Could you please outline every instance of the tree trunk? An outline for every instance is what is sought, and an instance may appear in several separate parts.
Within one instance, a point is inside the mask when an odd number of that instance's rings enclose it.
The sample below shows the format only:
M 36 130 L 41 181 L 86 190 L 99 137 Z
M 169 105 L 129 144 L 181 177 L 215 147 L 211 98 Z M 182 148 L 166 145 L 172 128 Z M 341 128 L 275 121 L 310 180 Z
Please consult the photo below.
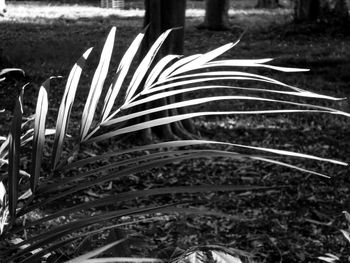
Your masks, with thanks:
M 184 42 L 185 11 L 186 7 L 186 0 L 145 0 L 145 9 L 144 26 L 150 25 L 141 49 L 141 58 L 145 57 L 144 56 L 155 41 L 165 30 L 172 28 L 178 28 L 173 31 L 163 45 L 155 62 L 166 55 L 171 54 L 183 54 Z M 146 130 L 144 133 L 145 139 L 150 139 L 151 135 L 155 133 L 160 138 L 168 139 L 189 138 L 194 130 L 192 122 L 188 120 L 161 126 Z M 154 114 L 147 118 L 160 118 L 178 114 L 185 113 L 185 110 L 181 109 L 169 111 L 164 111 Z M 181 96 L 177 96 L 173 98 L 157 100 L 146 107 L 154 107 L 177 101 L 181 101 L 184 98 Z
M 199 29 L 220 30 L 228 30 L 229 28 L 229 18 L 228 14 L 229 6 L 229 1 L 227 0 L 206 0 L 205 3 L 205 15 L 204 22 L 200 25 L 198 27 Z
M 295 3 L 294 13 L 294 17 L 296 22 L 314 22 L 318 21 L 333 22 L 347 22 L 349 19 L 348 7 L 345 0 L 338 0 L 334 1 L 330 0 L 296 0 Z
M 320 16 L 321 10 L 320 0 L 296 0 L 295 3 L 294 11 L 294 15 L 295 21 L 299 22 L 300 21 L 316 21 L 319 16 Z
M 278 8 L 279 6 L 279 1 L 277 0 L 258 0 L 258 2 L 256 6 L 256 8 L 267 8 L 271 9 L 274 8 Z
M 173 28 L 179 28 L 173 31 L 163 47 L 161 52 L 163 56 L 170 53 L 177 54 L 183 54 L 184 34 L 185 18 L 185 14 L 186 0 L 145 0 L 145 7 L 146 11 L 144 19 L 144 26 L 149 25 L 148 34 L 146 34 L 145 39 L 143 43 L 141 55 L 145 55 L 154 42 L 162 33 L 168 29 Z

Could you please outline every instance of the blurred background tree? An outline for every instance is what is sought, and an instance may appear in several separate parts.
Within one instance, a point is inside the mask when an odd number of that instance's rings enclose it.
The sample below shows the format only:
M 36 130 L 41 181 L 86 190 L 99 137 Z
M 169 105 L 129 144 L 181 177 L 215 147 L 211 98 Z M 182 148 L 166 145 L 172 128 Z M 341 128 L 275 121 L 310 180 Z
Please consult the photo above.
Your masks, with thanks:
M 279 2 L 278 0 L 258 0 L 257 3 L 256 8 L 275 8 L 280 7 Z
M 334 22 L 341 23 L 349 21 L 349 10 L 347 2 L 344 0 L 334 0 L 336 1 L 328 0 L 295 0 L 294 13 L 294 17 L 296 22 L 312 22 L 321 21 Z
M 205 0 L 205 13 L 204 22 L 200 25 L 198 27 L 199 29 L 220 30 L 228 30 L 229 28 L 229 17 L 228 13 L 230 0 L 223 0 L 219 1 L 213 0 Z

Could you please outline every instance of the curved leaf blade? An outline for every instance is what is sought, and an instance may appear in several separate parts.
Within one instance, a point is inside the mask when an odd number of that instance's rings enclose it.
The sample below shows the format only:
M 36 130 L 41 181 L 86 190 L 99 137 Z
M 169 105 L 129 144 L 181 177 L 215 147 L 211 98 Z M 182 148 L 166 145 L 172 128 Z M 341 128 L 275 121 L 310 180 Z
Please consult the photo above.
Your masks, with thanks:
M 96 249 L 85 254 L 68 261 L 65 262 L 67 263 L 76 263 L 85 262 L 89 259 L 98 255 L 123 242 L 127 240 L 128 239 L 124 238 L 111 243 L 102 247 Z
M 12 223 L 14 223 L 16 216 L 16 209 L 19 195 L 18 190 L 19 182 L 20 160 L 20 155 L 21 133 L 21 129 L 23 110 L 22 106 L 23 98 L 23 88 L 20 95 L 17 99 L 14 110 L 12 122 L 9 135 L 9 163 L 8 167 L 9 201 L 9 212 L 10 218 Z
M 83 111 L 81 127 L 80 136 L 80 141 L 84 141 L 85 138 L 88 133 L 91 126 L 96 109 L 98 101 L 100 97 L 107 74 L 114 45 L 116 29 L 117 28 L 113 27 L 110 32 L 108 36 L 102 51 L 99 63 L 93 77 L 89 94 Z
M 208 97 L 186 100 L 179 102 L 172 103 L 157 107 L 155 107 L 141 111 L 122 116 L 118 118 L 113 119 L 102 125 L 104 126 L 113 125 L 117 123 L 128 121 L 128 120 L 158 112 L 165 110 L 174 109 L 193 106 L 207 103 L 215 101 L 232 100 L 248 100 L 268 102 L 302 107 L 312 109 L 313 112 L 326 112 L 345 116 L 350 117 L 349 113 L 339 111 L 335 109 L 315 105 L 311 104 L 297 103 L 289 101 L 263 98 L 250 96 L 214 96 L 212 97 Z M 236 111 L 235 115 L 236 114 L 254 114 L 262 114 L 262 112 L 267 113 L 267 110 L 256 110 L 254 111 L 244 110 L 241 111 Z M 284 110 L 270 110 L 271 113 L 278 112 L 278 113 L 289 112 L 298 112 L 302 111 L 298 109 L 286 109 Z M 308 110 L 302 110 L 304 112 L 308 112 Z M 148 99 L 144 101 L 149 102 Z M 230 114 L 234 114 L 233 112 Z
M 157 79 L 164 70 L 169 63 L 180 57 L 179 55 L 167 55 L 160 60 L 152 70 L 146 80 L 145 85 L 145 89 L 146 89 L 156 82 Z
M 275 189 L 280 187 L 271 186 L 271 187 L 247 185 L 197 185 L 193 186 L 189 186 L 167 187 L 156 188 L 145 190 L 135 191 L 131 191 L 113 195 L 85 203 L 79 204 L 62 210 L 37 220 L 37 221 L 27 224 L 25 228 L 31 227 L 52 220 L 61 216 L 66 216 L 83 210 L 88 209 L 106 206 L 115 204 L 117 202 L 122 202 L 135 199 L 159 195 L 180 194 L 202 193 L 209 192 L 234 192 L 257 191 L 262 191 Z
M 167 68 L 160 74 L 159 79 L 161 81 L 163 81 L 170 77 L 171 73 L 182 66 L 194 60 L 195 59 L 199 58 L 202 54 L 194 54 L 196 55 L 192 55 L 184 57 L 180 59 L 173 64 Z
M 183 202 L 181 203 L 176 203 L 159 206 L 155 206 L 142 208 L 131 208 L 127 209 L 108 212 L 101 214 L 92 216 L 67 223 L 67 224 L 58 226 L 45 232 L 32 237 L 17 244 L 12 246 L 13 249 L 20 247 L 27 244 L 31 244 L 19 252 L 7 259 L 9 263 L 12 260 L 16 259 L 25 254 L 36 249 L 56 241 L 65 236 L 73 233 L 82 228 L 106 221 L 124 216 L 142 215 L 143 214 L 160 213 L 170 207 L 185 203 Z
M 44 82 L 40 88 L 37 102 L 36 109 L 34 124 L 33 146 L 32 153 L 32 163 L 30 181 L 30 185 L 32 193 L 35 193 L 37 184 L 39 178 L 43 154 L 43 149 L 45 141 L 45 127 L 46 119 L 48 108 L 48 98 L 47 91 L 50 86 L 50 78 Z
M 309 71 L 309 69 L 297 68 L 292 68 L 286 67 L 276 66 L 265 64 L 265 63 L 270 61 L 273 59 L 261 59 L 257 60 L 251 59 L 253 60 L 246 59 L 248 60 L 240 59 L 233 59 L 229 60 L 225 60 L 215 61 L 210 62 L 205 65 L 202 66 L 204 67 L 208 67 L 217 66 L 221 67 L 225 66 L 236 67 L 259 67 L 266 68 L 278 71 L 287 72 L 305 72 Z
M 172 71 L 171 76 L 179 75 L 184 73 L 190 71 L 198 69 L 198 67 L 203 65 L 214 59 L 219 56 L 226 52 L 236 45 L 238 44 L 239 40 L 234 43 L 229 43 L 210 51 L 202 55 L 188 63 L 179 68 L 173 72 Z
M 162 34 L 155 42 L 150 49 L 144 58 L 141 62 L 139 66 L 136 70 L 131 81 L 126 93 L 125 103 L 129 102 L 134 95 L 145 76 L 147 72 L 147 70 L 150 66 L 157 54 L 162 45 L 172 30 L 170 29 L 162 33 Z
M 176 115 L 172 116 L 159 118 L 132 125 L 112 131 L 103 134 L 89 139 L 90 140 L 86 141 L 90 143 L 104 140 L 120 135 L 133 132 L 139 131 L 144 129 L 180 121 L 197 117 L 206 116 L 224 115 L 245 114 L 269 114 L 293 112 L 322 112 L 341 115 L 348 116 L 348 113 L 343 112 L 339 111 L 331 111 L 333 112 L 318 110 L 262 110 L 260 111 L 216 111 L 198 112 L 183 114 Z
M 106 101 L 103 112 L 102 117 L 102 123 L 106 120 L 110 113 L 112 109 L 114 103 L 117 96 L 118 95 L 123 83 L 128 72 L 131 64 L 139 48 L 144 37 L 145 33 L 144 32 L 139 34 L 138 35 L 127 50 L 121 60 L 114 78 L 112 86 L 111 92 L 108 97 L 107 95 L 106 97 Z
M 69 74 L 64 93 L 59 109 L 56 125 L 56 132 L 53 145 L 51 165 L 52 169 L 56 168 L 61 156 L 63 148 L 63 144 L 65 136 L 67 131 L 69 119 L 76 92 L 82 71 L 85 65 L 85 63 L 92 50 L 92 47 L 84 53 L 74 65 Z

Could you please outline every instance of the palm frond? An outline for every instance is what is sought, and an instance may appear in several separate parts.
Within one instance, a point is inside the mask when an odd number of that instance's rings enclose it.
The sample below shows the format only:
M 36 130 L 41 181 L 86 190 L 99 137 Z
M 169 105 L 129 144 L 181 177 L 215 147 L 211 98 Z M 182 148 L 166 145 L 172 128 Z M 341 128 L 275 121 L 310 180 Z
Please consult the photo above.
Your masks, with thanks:
M 91 126 L 97 105 L 99 99 L 101 94 L 102 90 L 108 71 L 111 57 L 114 45 L 114 41 L 115 37 L 116 29 L 117 28 L 113 27 L 110 32 L 108 36 L 105 44 L 102 51 L 99 64 L 98 65 L 92 80 L 90 91 L 83 111 L 82 118 L 81 132 L 80 133 L 81 141 L 83 141 L 88 133 Z
M 11 127 L 9 135 L 9 157 L 8 172 L 8 176 L 9 208 L 9 212 L 11 223 L 14 223 L 16 218 L 16 211 L 19 194 L 18 192 L 19 182 L 20 158 L 20 147 L 21 129 L 23 110 L 22 104 L 23 102 L 23 88 L 19 97 L 18 97 L 15 105 Z
M 68 126 L 68 123 L 72 107 L 75 97 L 76 92 L 82 71 L 85 65 L 85 63 L 92 50 L 92 47 L 86 51 L 78 61 L 74 65 L 68 77 L 66 86 L 59 109 L 58 114 L 56 125 L 56 129 L 54 143 L 52 153 L 52 168 L 55 169 L 60 159 L 63 147 L 64 138 L 65 138 Z
M 31 188 L 32 193 L 35 193 L 38 181 L 40 174 L 42 159 L 43 149 L 45 141 L 45 129 L 46 117 L 48 109 L 48 102 L 47 91 L 49 88 L 50 83 L 50 79 L 47 79 L 40 88 L 38 98 L 35 116 L 34 127 L 33 143 L 32 156 L 32 170 L 30 178 L 30 182 Z
M 154 64 L 155 58 L 171 30 L 165 31 L 155 42 L 138 66 L 125 90 L 125 97 L 120 99 L 126 78 L 144 36 L 144 32 L 138 35 L 127 50 L 114 75 L 103 104 L 101 117 L 93 128 L 93 121 L 108 71 L 113 49 L 116 29 L 112 28 L 104 45 L 99 63 L 93 77 L 89 94 L 84 107 L 77 147 L 123 135 L 133 133 L 145 129 L 201 116 L 251 114 L 306 113 L 333 114 L 350 118 L 350 114 L 323 105 L 294 102 L 295 98 L 311 98 L 337 101 L 343 99 L 304 90 L 263 75 L 241 71 L 236 67 L 251 68 L 260 68 L 284 72 L 302 72 L 308 70 L 270 65 L 272 59 L 236 60 L 218 60 L 219 56 L 228 51 L 238 43 L 230 43 L 206 53 L 187 56 L 167 55 Z M 82 71 L 91 49 L 88 49 L 73 67 L 69 75 L 59 110 L 55 129 L 45 129 L 47 106 L 46 81 L 40 90 L 35 117 L 28 118 L 28 123 L 34 122 L 34 127 L 26 130 L 21 135 L 22 119 L 21 95 L 17 102 L 8 138 L 1 138 L 0 155 L 0 166 L 8 163 L 8 206 L 2 197 L 2 202 L 8 210 L 12 224 L 18 218 L 54 202 L 91 187 L 126 176 L 146 171 L 172 163 L 204 158 L 222 158 L 239 162 L 248 160 L 286 167 L 293 170 L 325 177 L 328 175 L 289 163 L 289 159 L 303 159 L 346 166 L 347 164 L 341 161 L 290 151 L 225 142 L 205 140 L 184 140 L 156 143 L 80 159 L 71 159 L 69 163 L 61 160 L 66 135 L 73 103 Z M 22 261 L 37 260 L 51 252 L 79 239 L 104 229 L 101 225 L 108 221 L 119 219 L 124 216 L 144 215 L 154 213 L 189 212 L 201 212 L 190 208 L 176 208 L 177 203 L 162 206 L 134 207 L 127 209 L 117 209 L 73 220 L 51 228 L 44 232 L 31 235 L 26 239 L 11 247 L 9 251 L 3 253 L 7 261 L 23 259 L 28 253 L 32 255 Z M 265 191 L 269 189 L 278 189 L 285 186 L 266 187 L 227 185 L 198 185 L 192 186 L 163 187 L 137 191 L 128 191 L 101 198 L 86 203 L 76 204 L 18 227 L 8 228 L 7 237 L 62 217 L 74 216 L 80 212 L 134 199 L 167 194 L 177 194 L 200 193 L 210 191 L 229 191 L 233 192 L 252 191 Z M 19 152 L 20 146 L 33 141 L 32 173 L 29 186 L 33 195 L 30 199 L 39 198 L 34 202 L 28 201 L 17 211 L 20 164 Z M 212 111 L 198 111 L 195 106 L 221 102 L 222 101 L 248 101 L 269 103 L 278 107 L 272 109 Z M 43 147 L 45 136 L 55 134 L 50 166 L 58 176 L 39 184 L 39 173 L 42 166 Z M 254 92 L 260 95 L 209 95 L 202 93 L 200 98 L 187 98 L 183 100 L 147 108 L 149 104 L 161 99 L 170 99 L 176 96 L 202 91 L 229 91 Z M 92 258 L 121 241 L 120 240 L 75 259 L 69 262 L 117 262 L 122 261 L 138 262 L 142 259 L 126 258 Z M 217 262 L 233 261 L 234 252 L 216 248 L 210 250 L 211 259 Z M 269 88 L 222 85 L 216 85 L 216 81 L 233 80 L 254 82 L 260 84 L 268 83 Z M 179 108 L 194 109 L 192 113 L 178 114 L 164 118 L 144 118 L 159 112 L 172 111 Z M 110 163 L 89 168 L 89 164 L 101 161 L 110 159 Z M 82 233 L 88 227 L 95 227 L 98 229 Z M 274 98 L 274 94 L 285 96 L 283 100 Z M 122 101 L 122 105 L 115 106 L 115 100 Z M 149 262 L 160 262 L 155 259 L 143 259 Z M 6 216 L 1 219 L 0 227 L 4 226 L 4 220 Z M 6 196 L 6 192 L 1 191 L 0 197 Z M 69 171 L 73 171 L 70 176 L 65 176 Z M 140 122 L 131 122 L 143 118 Z M 0 76 L 5 72 L 0 71 Z
M 114 77 L 113 83 L 111 85 L 111 93 L 106 96 L 106 100 L 103 112 L 102 119 L 102 123 L 106 120 L 110 113 L 112 109 L 114 103 L 118 95 L 126 76 L 128 72 L 132 62 L 140 46 L 144 36 L 145 32 L 143 32 L 138 35 L 134 40 L 122 58 Z

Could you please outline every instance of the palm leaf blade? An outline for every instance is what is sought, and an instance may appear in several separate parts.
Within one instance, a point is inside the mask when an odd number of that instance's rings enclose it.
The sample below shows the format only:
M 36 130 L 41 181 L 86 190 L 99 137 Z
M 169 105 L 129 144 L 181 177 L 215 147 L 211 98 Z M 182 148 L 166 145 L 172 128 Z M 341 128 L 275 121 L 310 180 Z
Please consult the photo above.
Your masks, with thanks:
M 121 88 L 125 78 L 127 74 L 131 64 L 138 50 L 143 39 L 145 33 L 140 33 L 134 40 L 122 58 L 116 73 L 115 78 L 112 85 L 112 89 L 110 94 L 107 98 L 106 96 L 106 101 L 102 117 L 102 122 L 106 119 L 110 113 L 113 106 L 115 100 Z
M 125 241 L 127 239 L 120 239 L 122 240 L 118 240 L 111 243 L 102 247 L 95 249 L 94 250 L 83 255 L 75 258 L 66 262 L 67 263 L 76 263 L 85 262 L 89 259 L 98 255 L 121 243 Z
M 16 216 L 16 210 L 18 199 L 18 193 L 20 162 L 20 149 L 21 131 L 22 117 L 23 113 L 22 104 L 23 88 L 20 95 L 17 99 L 14 110 L 12 122 L 9 135 L 9 158 L 8 173 L 9 183 L 8 181 L 9 187 L 9 212 L 12 224 L 15 222 Z
M 209 192 L 235 192 L 256 191 L 269 190 L 278 188 L 282 187 L 273 187 L 237 185 L 198 185 L 194 186 L 163 187 L 145 190 L 125 192 L 102 198 L 86 203 L 79 204 L 55 213 L 51 215 L 42 218 L 34 222 L 28 223 L 25 228 L 31 227 L 52 220 L 61 216 L 65 216 L 73 213 L 87 209 L 111 205 L 115 204 L 117 199 L 117 202 L 121 202 L 131 200 L 137 198 L 147 197 L 159 195 L 180 194 L 200 193 Z M 23 228 L 19 228 L 18 231 L 25 229 Z
M 133 132 L 139 131 L 148 128 L 159 126 L 176 122 L 197 117 L 206 116 L 224 115 L 241 114 L 266 114 L 273 113 L 300 112 L 324 112 L 342 115 L 347 116 L 350 114 L 339 111 L 335 111 L 329 112 L 330 111 L 310 110 L 264 110 L 258 111 L 216 111 L 198 112 L 183 114 L 176 115 L 167 117 L 159 118 L 132 125 L 113 131 L 107 132 L 103 134 L 89 139 L 88 141 L 90 143 L 104 140 L 120 135 Z
M 45 141 L 45 129 L 46 117 L 48 109 L 48 102 L 47 91 L 50 85 L 50 78 L 44 82 L 40 88 L 38 98 L 36 109 L 34 125 L 33 145 L 32 154 L 32 164 L 30 182 L 31 189 L 32 193 L 35 193 L 37 183 L 39 178 L 43 154 L 43 149 Z
M 114 124 L 127 121 L 131 119 L 151 114 L 157 112 L 165 110 L 174 109 L 198 105 L 215 101 L 232 100 L 250 100 L 257 101 L 270 102 L 289 105 L 298 106 L 305 108 L 309 108 L 313 109 L 312 112 L 325 112 L 342 115 L 350 117 L 349 113 L 338 111 L 338 110 L 326 107 L 318 106 L 311 104 L 306 104 L 280 100 L 270 99 L 248 96 L 215 96 L 188 100 L 186 100 L 179 102 L 171 103 L 161 106 L 152 108 L 145 110 L 129 114 L 106 122 L 103 126 L 114 125 Z M 259 110 L 253 111 L 244 110 L 242 111 L 235 111 L 230 114 L 252 114 L 254 113 L 259 114 L 266 113 L 268 112 L 263 110 Z M 278 113 L 289 112 L 293 112 L 294 109 L 287 109 L 285 110 L 272 110 L 269 112 L 273 113 L 277 111 Z M 295 112 L 308 112 L 309 110 L 302 111 L 304 110 L 295 109 Z M 145 103 L 149 102 L 147 99 Z
M 126 96 L 125 100 L 126 102 L 130 101 L 133 96 L 139 87 L 140 84 L 144 78 L 147 72 L 145 69 L 148 69 L 155 57 L 161 46 L 170 33 L 171 31 L 172 30 L 167 30 L 157 39 L 141 62 L 139 66 L 134 74 L 129 86 L 126 92 Z
M 83 111 L 82 118 L 81 130 L 80 135 L 82 141 L 84 140 L 91 126 L 97 105 L 99 99 L 101 94 L 105 79 L 107 75 L 114 44 L 116 29 L 117 28 L 113 27 L 110 32 L 108 36 L 102 51 L 99 63 L 93 77 L 91 86 L 85 106 Z
M 64 236 L 73 233 L 82 228 L 109 220 L 122 217 L 123 216 L 127 216 L 147 214 L 158 212 L 161 212 L 167 208 L 173 206 L 180 204 L 178 203 L 174 204 L 169 204 L 161 206 L 156 206 L 141 208 L 133 208 L 115 211 L 103 213 L 104 214 L 95 215 L 87 218 L 79 219 L 75 221 L 56 227 L 43 233 L 30 238 L 22 242 L 12 246 L 12 250 L 30 243 L 30 245 L 20 251 L 13 256 L 7 259 L 9 263 L 9 261 L 16 259 L 29 252 L 60 239 Z
M 83 68 L 88 57 L 92 50 L 92 47 L 84 53 L 74 65 L 69 74 L 66 86 L 59 109 L 56 125 L 56 131 L 52 153 L 52 163 L 51 165 L 53 169 L 55 169 L 60 159 L 62 152 L 63 147 L 63 143 L 68 126 L 68 123 L 77 88 Z

